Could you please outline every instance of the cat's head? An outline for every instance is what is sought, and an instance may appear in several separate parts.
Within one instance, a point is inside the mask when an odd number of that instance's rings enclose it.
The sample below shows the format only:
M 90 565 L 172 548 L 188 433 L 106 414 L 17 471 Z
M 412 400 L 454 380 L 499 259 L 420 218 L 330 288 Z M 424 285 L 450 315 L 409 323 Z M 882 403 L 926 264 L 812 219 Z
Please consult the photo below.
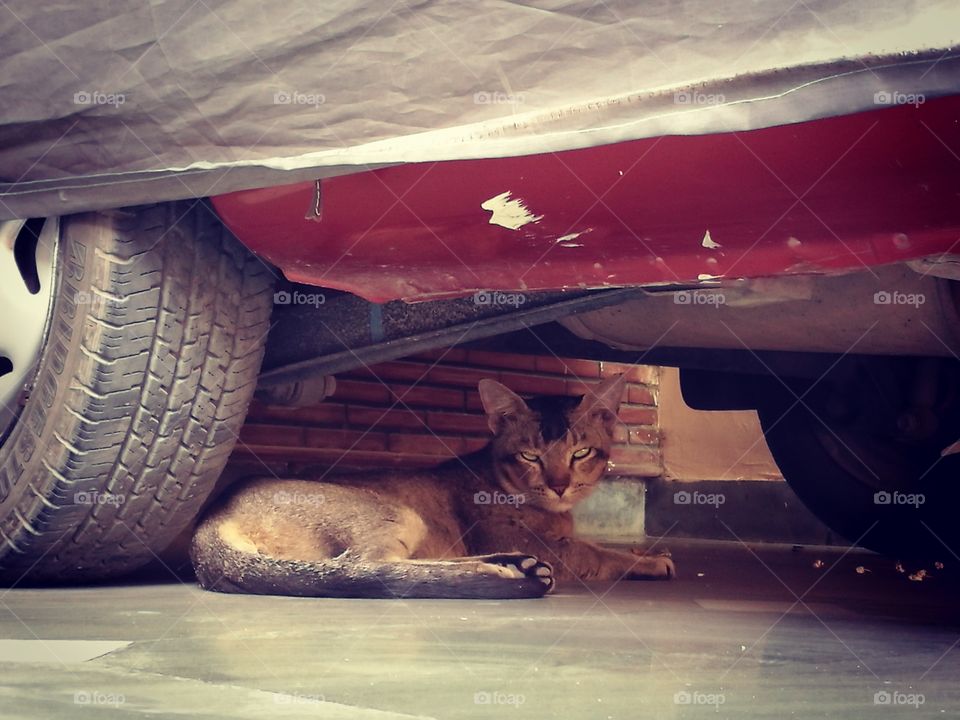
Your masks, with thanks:
M 525 502 L 553 512 L 566 512 L 591 492 L 606 470 L 618 410 L 626 379 L 621 375 L 608 379 L 593 387 L 583 396 L 540 396 L 525 400 L 498 382 L 488 379 L 480 380 L 479 392 L 494 438 L 491 445 L 496 476 L 506 493 L 524 497 Z

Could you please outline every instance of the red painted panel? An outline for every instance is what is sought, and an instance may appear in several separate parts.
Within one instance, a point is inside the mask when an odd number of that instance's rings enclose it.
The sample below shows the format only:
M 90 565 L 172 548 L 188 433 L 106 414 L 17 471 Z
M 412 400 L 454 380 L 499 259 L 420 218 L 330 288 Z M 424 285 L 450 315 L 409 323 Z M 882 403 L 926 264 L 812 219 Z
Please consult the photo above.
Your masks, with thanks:
M 511 158 L 412 164 L 323 180 L 321 218 L 307 219 L 315 203 L 313 183 L 238 192 L 214 198 L 215 207 L 232 231 L 252 249 L 282 268 L 289 279 L 346 290 L 374 301 L 461 295 L 480 289 L 524 290 L 635 285 L 697 281 L 698 276 L 742 277 L 862 268 L 945 251 L 960 243 L 960 96 L 748 132 L 695 136 L 666 136 L 580 150 Z M 493 223 L 483 204 L 507 191 L 538 219 L 513 230 Z M 719 248 L 703 247 L 706 231 Z

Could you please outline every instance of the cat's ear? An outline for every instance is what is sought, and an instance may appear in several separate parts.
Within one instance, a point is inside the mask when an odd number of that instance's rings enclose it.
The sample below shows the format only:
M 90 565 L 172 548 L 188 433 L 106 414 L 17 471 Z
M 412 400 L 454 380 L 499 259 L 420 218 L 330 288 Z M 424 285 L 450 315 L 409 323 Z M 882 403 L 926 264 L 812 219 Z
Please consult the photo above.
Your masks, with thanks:
M 529 414 L 529 409 L 524 400 L 505 386 L 491 379 L 481 379 L 478 388 L 482 404 L 488 418 L 488 424 L 492 432 L 496 434 L 500 431 L 502 419 L 506 416 L 514 416 L 524 414 Z
M 601 422 L 608 434 L 612 436 L 617 420 L 617 416 L 626 385 L 626 374 L 620 374 L 607 379 L 590 389 L 584 396 L 578 409 L 580 413 Z

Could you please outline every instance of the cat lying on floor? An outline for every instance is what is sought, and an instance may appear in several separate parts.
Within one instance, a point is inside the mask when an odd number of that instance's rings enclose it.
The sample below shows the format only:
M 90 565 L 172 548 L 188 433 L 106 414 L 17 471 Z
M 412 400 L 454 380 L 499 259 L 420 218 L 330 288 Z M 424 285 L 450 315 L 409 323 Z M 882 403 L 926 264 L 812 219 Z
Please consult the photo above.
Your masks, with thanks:
M 426 470 L 406 471 L 386 469 L 318 480 L 259 478 L 236 485 L 205 514 L 192 537 L 191 556 L 200 586 L 213 591 L 306 596 L 353 597 L 514 598 L 539 597 L 553 588 L 556 579 L 600 580 L 670 578 L 676 570 L 668 557 L 639 555 L 606 549 L 574 537 L 570 510 L 594 489 L 606 469 L 614 425 L 625 382 L 621 375 L 598 384 L 586 397 L 544 396 L 525 400 L 494 380 L 481 380 L 478 390 L 494 437 L 485 448 Z

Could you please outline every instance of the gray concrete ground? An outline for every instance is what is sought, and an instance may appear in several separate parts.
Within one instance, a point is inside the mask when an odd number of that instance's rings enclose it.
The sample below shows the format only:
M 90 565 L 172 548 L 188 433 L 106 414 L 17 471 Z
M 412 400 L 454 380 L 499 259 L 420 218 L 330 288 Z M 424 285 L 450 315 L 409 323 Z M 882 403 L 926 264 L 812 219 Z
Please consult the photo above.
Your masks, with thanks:
M 0 714 L 5 718 L 171 717 L 228 718 L 761 718 L 960 717 L 960 620 L 960 561 L 950 557 L 922 581 L 913 581 L 890 560 L 857 550 L 687 542 L 670 544 L 681 576 L 673 583 L 650 582 L 567 586 L 546 599 L 519 601 L 373 601 L 230 596 L 206 593 L 190 584 L 161 580 L 88 588 L 0 590 Z

